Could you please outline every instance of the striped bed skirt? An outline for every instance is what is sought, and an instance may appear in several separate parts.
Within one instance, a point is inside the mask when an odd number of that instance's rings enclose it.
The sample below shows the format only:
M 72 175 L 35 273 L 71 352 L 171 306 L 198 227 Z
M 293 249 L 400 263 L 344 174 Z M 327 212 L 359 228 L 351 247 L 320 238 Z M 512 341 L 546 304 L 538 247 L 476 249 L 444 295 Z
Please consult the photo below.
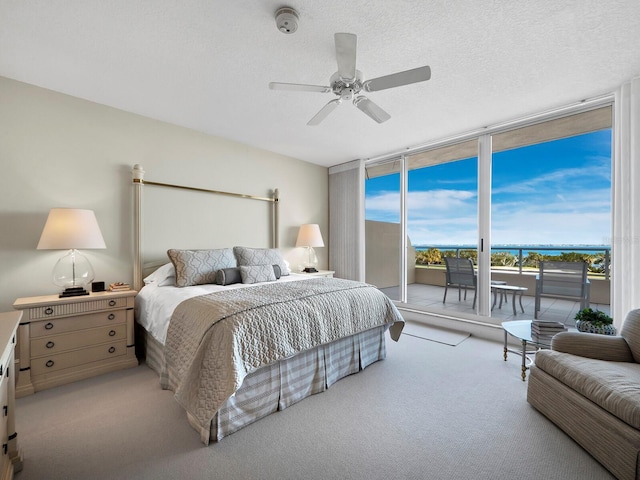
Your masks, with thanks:
M 386 355 L 385 336 L 386 326 L 380 326 L 300 353 L 294 356 L 261 368 L 246 376 L 240 388 L 229 398 L 212 419 L 209 432 L 202 432 L 196 421 L 187 413 L 188 422 L 200 433 L 204 443 L 206 438 L 217 441 L 270 414 L 284 409 L 309 396 L 324 391 L 340 379 L 360 371 L 376 361 L 384 359 Z M 163 345 L 140 327 L 136 344 L 145 350 L 139 350 L 139 358 L 144 357 L 147 365 L 160 375 L 164 358 Z

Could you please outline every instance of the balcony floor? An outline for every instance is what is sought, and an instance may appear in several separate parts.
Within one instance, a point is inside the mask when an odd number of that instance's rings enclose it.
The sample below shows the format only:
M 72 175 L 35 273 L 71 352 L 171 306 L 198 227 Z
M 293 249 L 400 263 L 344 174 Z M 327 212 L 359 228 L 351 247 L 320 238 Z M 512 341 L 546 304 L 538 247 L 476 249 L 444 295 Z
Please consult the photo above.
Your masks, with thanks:
M 464 290 L 459 302 L 457 288 L 449 288 L 447 295 L 447 302 L 443 304 L 444 287 L 438 286 L 414 283 L 409 285 L 407 291 L 407 305 L 428 311 L 453 315 L 457 313 L 473 314 L 473 290 L 468 290 L 466 300 L 464 300 Z M 538 316 L 539 320 L 559 321 L 570 327 L 575 326 L 574 318 L 580 307 L 579 302 L 555 299 L 543 298 L 541 302 L 541 310 Z M 513 314 L 511 293 L 509 293 L 506 306 L 503 302 L 502 308 L 499 308 L 499 299 L 490 316 L 500 322 L 504 321 L 530 319 L 534 319 L 534 297 L 522 295 L 523 314 L 516 299 L 517 316 Z M 399 297 L 399 287 L 388 287 L 379 289 L 396 301 Z M 595 310 L 600 310 L 610 315 L 610 304 L 595 304 L 591 303 L 590 307 Z

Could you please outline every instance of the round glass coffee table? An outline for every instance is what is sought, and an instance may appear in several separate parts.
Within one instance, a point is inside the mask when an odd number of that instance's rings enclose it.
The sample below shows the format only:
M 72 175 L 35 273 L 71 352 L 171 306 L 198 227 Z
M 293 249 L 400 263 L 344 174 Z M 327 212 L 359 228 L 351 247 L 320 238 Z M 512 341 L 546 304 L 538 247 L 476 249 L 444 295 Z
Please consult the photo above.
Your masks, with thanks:
M 532 335 L 531 328 L 532 320 L 519 320 L 517 321 L 508 321 L 501 324 L 504 331 L 504 360 L 507 361 L 507 352 L 515 353 L 521 355 L 522 361 L 522 380 L 526 381 L 526 371 L 534 361 L 527 355 L 534 354 L 541 349 L 550 349 L 552 336 L 545 335 L 545 336 Z M 521 350 L 509 350 L 507 340 L 508 334 L 520 340 L 522 346 Z

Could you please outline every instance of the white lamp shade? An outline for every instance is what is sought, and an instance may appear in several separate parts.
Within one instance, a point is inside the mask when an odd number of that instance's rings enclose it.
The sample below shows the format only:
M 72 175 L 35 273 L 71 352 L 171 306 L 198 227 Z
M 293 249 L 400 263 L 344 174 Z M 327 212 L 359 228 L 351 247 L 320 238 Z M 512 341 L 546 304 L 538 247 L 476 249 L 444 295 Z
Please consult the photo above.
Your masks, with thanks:
M 90 210 L 66 208 L 53 208 L 50 211 L 39 241 L 37 249 L 46 249 L 51 250 L 58 249 L 62 250 L 71 249 L 104 249 L 106 246 L 97 221 L 94 212 Z
M 300 227 L 296 243 L 296 247 L 324 247 L 324 244 L 320 229 L 318 224 L 305 224 Z

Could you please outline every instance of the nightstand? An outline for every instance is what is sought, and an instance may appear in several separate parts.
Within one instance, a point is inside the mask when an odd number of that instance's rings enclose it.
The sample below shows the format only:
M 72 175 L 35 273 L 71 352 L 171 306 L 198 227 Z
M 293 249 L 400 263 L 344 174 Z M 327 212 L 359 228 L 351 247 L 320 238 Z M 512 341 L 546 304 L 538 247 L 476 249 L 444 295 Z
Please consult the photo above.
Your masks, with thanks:
M 317 272 L 310 273 L 302 272 L 293 272 L 290 274 L 296 275 L 307 276 L 328 277 L 332 278 L 333 277 L 335 272 L 334 271 L 326 270 L 320 270 Z
M 13 308 L 25 311 L 18 330 L 18 342 L 16 354 L 16 365 L 18 373 L 16 384 L 16 396 L 20 397 L 38 391 L 116 370 L 137 366 L 138 362 L 135 355 L 134 332 L 134 301 L 137 291 L 130 290 L 115 292 L 99 292 L 84 296 L 60 298 L 56 295 L 20 298 L 15 301 Z

